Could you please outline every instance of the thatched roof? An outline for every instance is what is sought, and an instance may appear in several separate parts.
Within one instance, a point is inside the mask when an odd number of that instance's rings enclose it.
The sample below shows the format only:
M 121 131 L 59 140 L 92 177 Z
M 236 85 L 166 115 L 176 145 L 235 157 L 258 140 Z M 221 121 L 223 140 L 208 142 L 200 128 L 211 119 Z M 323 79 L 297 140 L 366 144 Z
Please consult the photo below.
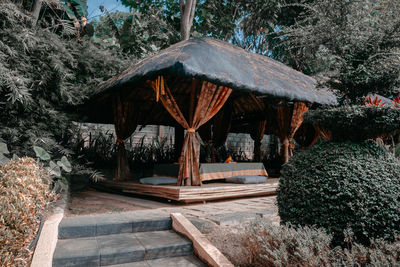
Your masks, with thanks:
M 316 89 L 316 80 L 268 57 L 249 52 L 243 49 L 225 42 L 209 38 L 200 38 L 180 42 L 154 55 L 149 57 L 134 65 L 119 75 L 115 76 L 99 86 L 96 90 L 95 98 L 119 89 L 126 88 L 136 89 L 136 85 L 145 80 L 154 78 L 158 75 L 165 75 L 186 78 L 195 78 L 208 81 L 218 85 L 223 85 L 239 91 L 250 91 L 255 93 L 272 97 L 322 104 L 334 105 L 337 103 L 334 94 L 325 89 Z

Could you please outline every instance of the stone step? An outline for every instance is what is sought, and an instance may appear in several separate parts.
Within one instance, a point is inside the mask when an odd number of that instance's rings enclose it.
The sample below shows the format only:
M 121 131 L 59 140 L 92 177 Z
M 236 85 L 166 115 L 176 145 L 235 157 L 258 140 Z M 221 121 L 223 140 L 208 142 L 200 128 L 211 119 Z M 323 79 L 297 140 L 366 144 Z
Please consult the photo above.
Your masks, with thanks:
M 168 216 L 144 215 L 139 216 L 134 213 L 121 213 L 117 214 L 107 214 L 70 217 L 64 218 L 59 225 L 58 239 L 63 239 L 89 237 L 125 233 L 143 232 L 169 230 L 172 229 L 172 219 Z
M 53 267 L 64 266 L 103 266 L 137 262 L 141 261 L 146 266 L 150 260 L 154 259 L 192 255 L 193 253 L 193 247 L 191 241 L 181 236 L 173 231 L 160 231 L 129 233 L 117 234 L 98 236 L 59 240 L 57 244 L 53 259 Z M 158 265 L 162 267 L 167 265 Z
M 114 265 L 110 266 L 111 267 L 205 267 L 206 265 L 199 260 L 199 259 L 192 255 L 188 256 L 174 257 L 167 258 L 163 258 L 159 259 L 142 261 L 138 262 L 127 263 Z

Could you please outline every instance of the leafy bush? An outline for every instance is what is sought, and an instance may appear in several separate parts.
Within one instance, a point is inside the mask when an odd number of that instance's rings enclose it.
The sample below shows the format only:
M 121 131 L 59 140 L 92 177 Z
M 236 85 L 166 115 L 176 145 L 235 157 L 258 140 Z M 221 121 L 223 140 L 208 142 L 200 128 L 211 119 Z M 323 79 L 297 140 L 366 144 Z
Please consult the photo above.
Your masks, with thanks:
M 27 266 L 32 251 L 27 248 L 36 236 L 39 224 L 39 216 L 50 202 L 55 199 L 55 194 L 50 191 L 50 177 L 48 172 L 43 169 L 31 158 L 22 158 L 13 160 L 0 167 L 0 266 Z
M 361 141 L 374 138 L 388 134 L 394 134 L 400 132 L 400 109 L 388 106 L 383 107 L 371 106 L 342 106 L 333 108 L 308 111 L 303 117 L 304 117 L 305 122 L 316 124 L 321 127 L 332 131 L 332 139 L 335 141 Z
M 258 220 L 251 224 L 248 228 L 244 247 L 249 255 L 248 262 L 245 266 L 261 266 L 265 267 L 270 266 L 307 266 L 311 267 L 330 266 L 397 266 L 400 262 L 400 240 L 392 243 L 382 240 L 371 240 L 370 246 L 365 246 L 355 243 L 348 248 L 335 247 L 331 247 L 332 236 L 327 234 L 324 229 L 320 229 L 311 227 L 294 227 L 290 225 L 274 226 L 266 220 Z M 352 239 L 351 234 L 347 238 Z
M 58 30 L 58 25 L 72 26 L 53 17 L 54 25 L 32 26 L 31 18 L 16 1 L 0 1 L 0 55 L 0 138 L 8 144 L 11 152 L 20 155 L 34 156 L 31 146 L 36 145 L 42 147 L 57 157 L 72 154 L 64 145 L 69 133 L 68 129 L 75 114 L 75 106 L 80 104 L 93 92 L 93 88 L 103 81 L 125 69 L 132 61 L 118 51 L 109 49 L 102 44 L 95 44 L 91 39 L 85 38 L 80 44 L 66 32 Z
M 343 231 L 348 228 L 352 229 L 356 241 L 367 245 L 371 238 L 382 238 L 393 241 L 395 234 L 400 233 L 400 163 L 394 156 L 373 144 L 365 143 L 340 143 L 330 142 L 317 145 L 307 150 L 297 153 L 283 168 L 277 195 L 279 214 L 283 223 L 289 222 L 298 225 L 315 225 L 326 228 L 328 232 L 333 234 L 333 240 L 335 244 L 343 244 L 344 238 Z

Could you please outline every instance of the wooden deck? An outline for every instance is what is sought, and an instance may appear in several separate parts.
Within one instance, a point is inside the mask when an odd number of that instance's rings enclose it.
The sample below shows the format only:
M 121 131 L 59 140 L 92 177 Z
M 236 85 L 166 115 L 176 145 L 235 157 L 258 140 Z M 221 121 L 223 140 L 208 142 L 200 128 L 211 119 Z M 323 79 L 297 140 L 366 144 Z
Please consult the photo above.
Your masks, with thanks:
M 256 196 L 275 195 L 279 183 L 279 179 L 275 178 L 269 178 L 266 183 L 258 184 L 246 184 L 220 183 L 212 183 L 204 184 L 201 186 L 186 186 L 164 185 L 149 185 L 130 182 L 118 182 L 104 179 L 100 179 L 97 184 L 103 187 L 128 193 L 158 197 L 185 203 L 206 201 L 230 198 Z

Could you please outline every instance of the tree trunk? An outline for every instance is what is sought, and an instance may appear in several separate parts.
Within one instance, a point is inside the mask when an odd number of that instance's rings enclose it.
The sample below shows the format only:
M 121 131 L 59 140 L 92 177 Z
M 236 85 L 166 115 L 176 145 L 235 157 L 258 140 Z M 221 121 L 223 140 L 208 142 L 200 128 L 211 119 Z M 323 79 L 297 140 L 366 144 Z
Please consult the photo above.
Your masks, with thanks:
M 36 25 L 39 18 L 40 11 L 42 6 L 42 0 L 35 0 L 33 4 L 32 11 L 33 24 L 34 26 Z
M 195 12 L 196 0 L 180 0 L 181 23 L 181 40 L 188 40 L 190 36 L 190 32 L 193 22 L 193 20 Z

